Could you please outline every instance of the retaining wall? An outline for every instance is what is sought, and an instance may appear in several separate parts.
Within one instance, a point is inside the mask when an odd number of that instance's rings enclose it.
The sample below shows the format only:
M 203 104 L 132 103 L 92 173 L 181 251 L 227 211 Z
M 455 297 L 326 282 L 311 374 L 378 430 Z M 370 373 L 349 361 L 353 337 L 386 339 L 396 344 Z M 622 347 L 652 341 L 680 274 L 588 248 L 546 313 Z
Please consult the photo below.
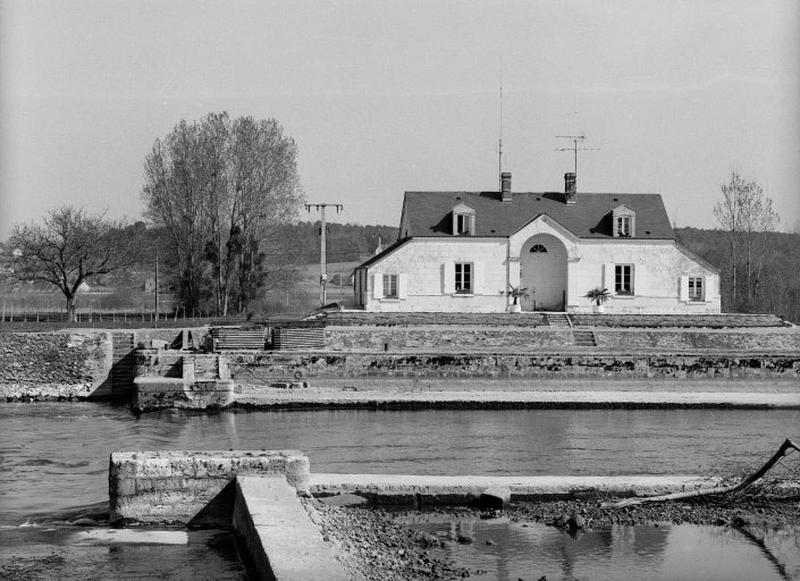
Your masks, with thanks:
M 7 399 L 27 398 L 31 396 L 49 398 L 85 396 L 106 379 L 111 367 L 112 349 L 110 333 L 104 332 L 67 331 L 54 333 L 0 333 L 0 393 Z
M 394 326 L 361 326 L 330 326 L 325 329 L 327 351 L 342 352 L 355 351 L 426 352 L 485 352 L 512 351 L 517 353 L 534 352 L 556 352 L 576 348 L 572 329 L 553 327 L 492 327 L 457 325 Z M 615 353 L 634 353 L 638 351 L 660 351 L 668 353 L 705 353 L 709 351 L 732 353 L 800 354 L 800 329 L 790 328 L 720 330 L 599 328 L 592 330 L 599 351 Z
M 370 326 L 348 327 L 326 327 L 326 350 L 336 352 L 359 351 L 408 351 L 412 352 L 427 351 L 453 352 L 488 351 L 511 349 L 527 351 L 552 350 L 573 343 L 571 330 L 567 328 L 542 327 L 534 328 L 463 326 L 429 326 L 399 327 Z
M 694 356 L 636 355 L 626 356 L 604 355 L 567 355 L 463 354 L 336 353 L 322 354 L 298 353 L 287 354 L 256 353 L 240 353 L 227 356 L 233 382 L 255 384 L 288 377 L 305 379 L 391 377 L 430 378 L 666 378 L 726 379 L 749 378 L 800 378 L 800 355 L 793 357 L 762 357 Z

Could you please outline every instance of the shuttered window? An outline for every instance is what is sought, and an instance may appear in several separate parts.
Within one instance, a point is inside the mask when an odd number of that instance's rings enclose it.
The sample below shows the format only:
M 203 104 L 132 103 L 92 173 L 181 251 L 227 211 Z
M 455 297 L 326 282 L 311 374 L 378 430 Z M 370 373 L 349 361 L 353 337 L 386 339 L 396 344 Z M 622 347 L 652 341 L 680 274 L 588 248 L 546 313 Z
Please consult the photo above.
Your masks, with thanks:
M 688 277 L 688 299 L 691 301 L 704 301 L 704 284 L 703 277 Z

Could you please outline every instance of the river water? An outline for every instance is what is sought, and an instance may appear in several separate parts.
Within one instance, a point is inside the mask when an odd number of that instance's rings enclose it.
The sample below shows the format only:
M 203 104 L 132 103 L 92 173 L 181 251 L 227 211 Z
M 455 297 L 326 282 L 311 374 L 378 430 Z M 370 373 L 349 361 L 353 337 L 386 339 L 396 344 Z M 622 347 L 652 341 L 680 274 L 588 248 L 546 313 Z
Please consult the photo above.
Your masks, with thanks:
M 134 417 L 127 407 L 93 403 L 0 404 L 0 524 L 19 524 L 34 515 L 55 513 L 79 506 L 107 501 L 108 454 L 116 450 L 157 450 L 300 449 L 309 454 L 312 472 L 477 475 L 547 475 L 714 474 L 753 469 L 771 455 L 786 437 L 798 437 L 800 410 L 575 410 L 365 411 L 343 410 L 291 411 L 229 411 L 207 414 L 171 410 Z
M 188 412 L 171 410 L 134 417 L 126 406 L 91 403 L 0 404 L 0 573 L 13 573 L 9 578 L 129 578 L 242 579 L 245 575 L 227 532 L 165 532 L 187 536 L 177 543 L 153 541 L 153 530 L 119 540 L 95 528 L 84 531 L 64 523 L 82 512 L 103 512 L 107 502 L 108 454 L 120 450 L 302 449 L 309 455 L 313 472 L 359 473 L 516 475 L 718 474 L 751 470 L 761 464 L 786 437 L 798 437 L 800 410 L 581 410 L 357 411 L 353 410 Z M 554 529 L 477 522 L 472 524 L 477 542 L 467 547 L 452 545 L 454 559 L 486 572 L 480 579 L 528 579 L 533 567 L 549 579 L 609 579 L 640 578 L 675 579 L 698 578 L 686 570 L 703 573 L 711 554 L 734 564 L 702 577 L 710 579 L 793 578 L 778 574 L 771 562 L 755 564 L 747 542 L 718 528 L 655 530 L 631 526 L 590 533 L 581 540 L 569 539 Z M 767 533 L 784 535 L 790 547 L 796 547 L 798 533 Z M 658 565 L 660 574 L 644 575 Z M 655 558 L 647 547 L 659 547 Z M 481 542 L 494 537 L 494 546 Z

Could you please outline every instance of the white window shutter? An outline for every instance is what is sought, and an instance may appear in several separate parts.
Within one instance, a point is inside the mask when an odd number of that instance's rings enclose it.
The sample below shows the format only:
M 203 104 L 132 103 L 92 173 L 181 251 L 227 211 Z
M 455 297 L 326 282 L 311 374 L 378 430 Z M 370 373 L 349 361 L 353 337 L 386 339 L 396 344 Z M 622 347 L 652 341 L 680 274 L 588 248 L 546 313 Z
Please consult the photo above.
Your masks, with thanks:
M 455 268 L 454 263 L 442 263 L 442 276 L 443 294 L 451 294 L 455 292 Z
M 483 275 L 484 273 L 483 264 L 476 262 L 472 264 L 472 294 L 482 294 L 484 286 L 484 279 Z
M 688 301 L 688 281 L 689 277 L 684 275 L 685 276 L 680 276 L 679 287 L 679 297 L 681 301 Z
M 383 275 L 379 273 L 372 275 L 373 283 L 373 298 L 378 299 L 383 298 Z
M 615 293 L 615 268 L 613 263 L 607 263 L 603 265 L 603 273 L 602 286 L 607 289 L 608 289 L 610 293 Z
M 397 275 L 398 281 L 398 299 L 405 299 L 407 296 L 407 275 L 402 273 Z
M 646 276 L 645 278 L 646 269 L 641 265 L 635 265 L 632 269 L 632 281 L 634 293 L 636 295 L 645 295 L 646 291 Z

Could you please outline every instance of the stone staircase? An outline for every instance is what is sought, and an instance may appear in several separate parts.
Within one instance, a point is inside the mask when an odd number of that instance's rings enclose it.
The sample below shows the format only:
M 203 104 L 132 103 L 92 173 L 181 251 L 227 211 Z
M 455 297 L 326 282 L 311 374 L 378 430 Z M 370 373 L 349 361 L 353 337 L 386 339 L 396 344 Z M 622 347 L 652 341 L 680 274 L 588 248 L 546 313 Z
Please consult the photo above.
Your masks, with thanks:
M 583 347 L 596 347 L 596 340 L 593 331 L 585 329 L 577 329 L 573 328 L 573 332 L 574 342 L 576 346 Z
M 277 328 L 273 330 L 273 348 L 276 350 L 321 350 L 326 348 L 325 332 L 325 328 L 319 327 L 317 328 Z
M 246 328 L 214 327 L 211 331 L 211 335 L 214 341 L 214 351 L 245 350 L 264 350 L 265 346 L 265 332 L 264 328 Z
M 545 313 L 545 317 L 548 325 L 552 327 L 565 328 L 571 328 L 572 324 L 569 316 L 565 313 Z
M 119 397 L 127 397 L 131 394 L 133 387 L 133 382 L 135 375 L 135 361 L 134 350 L 136 346 L 134 333 L 130 332 L 114 332 L 112 336 L 113 353 L 111 374 L 112 396 Z

